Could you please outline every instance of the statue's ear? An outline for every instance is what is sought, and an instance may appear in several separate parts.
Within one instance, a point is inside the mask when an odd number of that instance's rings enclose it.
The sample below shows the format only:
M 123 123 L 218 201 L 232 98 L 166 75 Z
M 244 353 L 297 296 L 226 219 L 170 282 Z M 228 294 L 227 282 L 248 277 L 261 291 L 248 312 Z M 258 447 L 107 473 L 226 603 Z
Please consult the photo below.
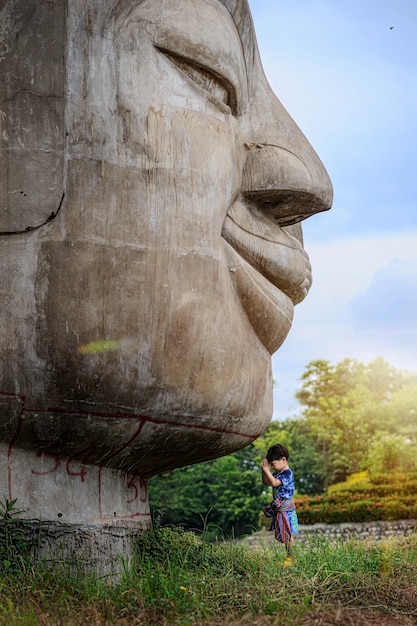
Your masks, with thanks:
M 65 61 L 65 38 L 66 2 L 43 3 L 38 0 L 6 0 L 3 12 L 8 13 L 1 29 L 0 72 L 0 233 L 4 234 L 29 231 L 42 225 L 54 217 L 62 204 L 63 194 L 63 173 L 65 132 L 64 127 Z

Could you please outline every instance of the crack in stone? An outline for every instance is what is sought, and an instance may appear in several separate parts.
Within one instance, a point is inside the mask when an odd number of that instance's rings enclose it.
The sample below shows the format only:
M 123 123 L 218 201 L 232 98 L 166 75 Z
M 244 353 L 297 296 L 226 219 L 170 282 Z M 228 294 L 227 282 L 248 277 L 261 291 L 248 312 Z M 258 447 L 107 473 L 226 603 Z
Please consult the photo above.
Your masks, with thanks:
M 0 236 L 8 235 L 12 235 L 23 234 L 36 230 L 46 225 L 52 221 L 57 216 L 61 209 L 65 195 L 65 193 L 63 193 L 60 201 L 58 206 L 56 210 L 51 212 L 49 216 L 42 223 L 35 226 L 28 226 L 22 230 L 10 231 L 0 231 Z

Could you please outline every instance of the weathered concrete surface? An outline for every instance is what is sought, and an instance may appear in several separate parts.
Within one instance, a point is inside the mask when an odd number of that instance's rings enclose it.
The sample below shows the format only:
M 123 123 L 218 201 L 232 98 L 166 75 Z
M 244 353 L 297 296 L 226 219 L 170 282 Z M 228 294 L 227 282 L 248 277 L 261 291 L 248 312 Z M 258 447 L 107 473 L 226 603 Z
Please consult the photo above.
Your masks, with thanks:
M 18 498 L 30 517 L 54 520 L 60 507 L 82 522 L 83 507 L 77 497 L 92 476 L 115 476 L 114 489 L 124 494 L 125 507 L 131 498 L 130 476 L 146 478 L 168 469 L 220 456 L 245 446 L 263 432 L 272 417 L 271 354 L 282 344 L 291 326 L 294 305 L 304 298 L 311 284 L 311 268 L 302 244 L 300 220 L 331 206 L 331 183 L 317 155 L 270 89 L 262 71 L 246 0 L 5 0 L 0 13 L 1 83 L 0 291 L 2 331 L 0 337 L 0 438 L 6 446 L 2 493 Z M 82 478 L 67 471 L 75 463 L 84 468 Z M 39 495 L 59 492 L 63 505 Z M 143 518 L 137 528 L 149 525 Z
M 148 531 L 152 526 L 148 500 L 147 480 L 112 468 L 88 464 L 88 447 L 84 454 L 68 457 L 58 456 L 52 449 L 35 451 L 0 444 L 0 474 L 2 478 L 2 498 L 17 499 L 17 507 L 25 507 L 25 516 L 31 520 L 27 528 L 27 540 L 33 544 L 35 558 L 48 561 L 52 565 L 63 561 L 79 573 L 95 573 L 101 576 L 118 575 L 122 570 L 123 562 L 134 556 L 133 542 L 137 534 Z
M 50 520 L 67 524 L 110 525 L 124 520 L 130 528 L 132 520 L 140 529 L 146 530 L 150 528 L 147 488 L 147 481 L 136 476 L 112 468 L 88 464 L 88 451 L 85 456 L 69 458 L 60 457 L 53 452 L 41 450 L 38 454 L 19 448 L 9 455 L 6 447 L 1 443 L 0 472 L 9 477 L 9 493 L 21 503 L 25 502 L 28 509 L 35 518 L 43 519 L 45 510 Z
M 0 233 L 23 232 L 27 229 L 39 226 L 56 213 L 61 203 L 64 191 L 65 66 L 64 62 L 66 42 L 65 27 L 65 3 L 61 0 L 53 2 L 3 2 L 0 15 L 0 89 L 1 99 L 0 200 Z
M 137 525 L 124 523 L 116 524 L 85 525 L 81 523 L 73 524 L 54 522 L 41 523 L 37 520 L 26 520 L 25 525 L 25 536 L 32 546 L 32 557 L 35 562 L 41 562 L 47 564 L 50 569 L 62 569 L 63 565 L 72 575 L 89 575 L 93 573 L 111 583 L 118 580 L 122 572 L 134 567 L 136 553 L 135 543 L 138 533 Z

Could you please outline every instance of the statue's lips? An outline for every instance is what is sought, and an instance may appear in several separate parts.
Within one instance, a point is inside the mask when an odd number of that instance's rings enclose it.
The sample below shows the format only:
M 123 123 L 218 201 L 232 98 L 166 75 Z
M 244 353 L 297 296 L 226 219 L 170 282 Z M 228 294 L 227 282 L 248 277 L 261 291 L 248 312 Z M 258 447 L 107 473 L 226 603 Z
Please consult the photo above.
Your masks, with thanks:
M 226 248 L 231 274 L 243 307 L 256 333 L 269 352 L 273 353 L 284 341 L 290 329 L 293 316 L 293 306 L 305 297 L 311 284 L 311 268 L 308 257 L 299 241 L 283 228 L 278 225 L 273 217 L 255 208 L 250 208 L 237 201 L 229 210 L 223 226 L 222 237 L 230 244 Z

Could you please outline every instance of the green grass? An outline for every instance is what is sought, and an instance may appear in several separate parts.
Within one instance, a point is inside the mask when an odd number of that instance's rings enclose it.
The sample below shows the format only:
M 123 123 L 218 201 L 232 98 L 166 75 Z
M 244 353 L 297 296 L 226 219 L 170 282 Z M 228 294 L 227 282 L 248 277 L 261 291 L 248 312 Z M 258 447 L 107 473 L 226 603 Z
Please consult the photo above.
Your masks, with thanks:
M 294 546 L 293 566 L 285 567 L 283 546 L 272 544 L 256 549 L 237 543 L 208 544 L 192 533 L 169 529 L 158 529 L 139 539 L 136 561 L 126 564 L 119 582 L 74 575 L 65 570 L 51 572 L 40 564 L 33 566 L 27 560 L 0 574 L 0 624 L 10 626 L 110 626 L 114 625 L 133 626 L 176 624 L 185 626 L 216 624 L 267 625 L 323 623 L 388 624 L 387 618 L 398 619 L 401 625 L 417 623 L 417 535 L 380 542 L 349 541 L 337 543 L 315 540 Z M 311 615 L 336 615 L 336 611 L 343 621 L 313 622 Z M 360 615 L 367 613 L 366 621 L 360 622 Z M 355 615 L 354 623 L 349 621 L 353 610 Z

